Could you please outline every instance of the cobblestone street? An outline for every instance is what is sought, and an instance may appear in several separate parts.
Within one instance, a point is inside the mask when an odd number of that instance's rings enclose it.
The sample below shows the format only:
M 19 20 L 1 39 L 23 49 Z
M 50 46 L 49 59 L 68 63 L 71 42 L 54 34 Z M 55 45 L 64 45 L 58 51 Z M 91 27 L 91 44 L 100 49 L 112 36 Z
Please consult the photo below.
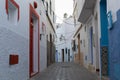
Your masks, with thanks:
M 29 80 L 98 80 L 96 75 L 88 71 L 88 70 L 81 66 L 77 64 L 73 63 L 56 63 L 54 64 L 49 67 L 47 67 L 49 68 L 45 70 L 41 73 L 35 76 L 31 79 Z

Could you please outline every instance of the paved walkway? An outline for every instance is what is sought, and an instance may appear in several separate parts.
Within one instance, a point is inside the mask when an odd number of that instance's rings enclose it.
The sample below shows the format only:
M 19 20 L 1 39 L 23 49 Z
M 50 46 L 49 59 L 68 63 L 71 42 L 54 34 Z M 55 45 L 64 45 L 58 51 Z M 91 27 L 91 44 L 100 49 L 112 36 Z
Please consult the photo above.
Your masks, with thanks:
M 47 67 L 49 68 L 39 74 L 35 76 L 31 79 L 29 80 L 98 80 L 96 75 L 88 71 L 88 70 L 81 66 L 77 64 L 73 63 L 56 63 L 54 64 L 49 67 Z

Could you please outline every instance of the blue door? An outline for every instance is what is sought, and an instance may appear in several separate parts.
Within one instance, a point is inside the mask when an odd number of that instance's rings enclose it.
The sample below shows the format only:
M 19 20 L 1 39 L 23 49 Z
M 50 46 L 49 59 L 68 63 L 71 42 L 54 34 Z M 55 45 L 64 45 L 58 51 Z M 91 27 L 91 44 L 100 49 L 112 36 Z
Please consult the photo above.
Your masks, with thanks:
M 93 64 L 93 27 L 90 27 L 90 52 L 91 60 L 91 64 Z

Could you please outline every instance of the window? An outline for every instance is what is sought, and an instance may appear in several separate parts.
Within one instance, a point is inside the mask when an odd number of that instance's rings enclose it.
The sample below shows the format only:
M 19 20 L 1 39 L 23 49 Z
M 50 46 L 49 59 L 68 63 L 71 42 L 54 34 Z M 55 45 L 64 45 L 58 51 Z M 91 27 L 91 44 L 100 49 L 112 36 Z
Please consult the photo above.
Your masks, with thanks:
M 84 28 L 84 29 L 86 33 L 86 25 Z
M 112 12 L 110 10 L 107 15 L 108 21 L 108 29 L 110 29 L 114 26 L 113 25 L 112 22 L 113 24 L 112 17 Z
M 36 10 L 37 6 L 37 2 L 34 1 L 34 7 Z
M 67 55 L 67 50 L 69 49 L 65 48 L 66 52 Z
M 55 23 L 55 20 L 54 17 L 55 19 L 54 15 L 54 11 L 53 13 L 53 23 Z
M 58 30 L 59 26 L 59 25 L 57 25 L 56 27 Z
M 45 24 L 42 22 L 42 24 L 41 31 L 42 29 L 40 36 L 40 40 L 42 40 L 42 36 L 45 36 L 46 30 Z
M 45 35 L 46 31 L 46 27 L 43 21 L 42 24 L 42 34 Z
M 60 39 L 60 41 L 66 40 L 65 39 L 65 37 L 62 33 L 59 39 Z
M 42 0 L 42 1 L 44 5 L 44 0 Z
M 48 3 L 46 1 L 46 5 L 47 11 L 46 11 L 48 14 Z
M 82 40 L 80 40 L 81 45 L 82 44 Z
M 57 26 L 56 24 L 56 29 L 60 28 L 61 27 L 59 23 Z
M 52 34 L 50 32 L 50 36 L 49 39 L 50 37 L 50 42 L 52 42 Z
M 6 12 L 8 16 L 8 20 L 12 23 L 16 24 L 17 22 L 18 20 L 19 22 L 19 11 L 20 13 L 19 9 L 19 5 L 13 0 L 6 0 Z
M 50 15 L 52 12 L 52 5 L 51 0 L 50 1 Z
M 84 48 L 85 46 L 85 40 L 83 40 L 84 44 Z
M 40 41 L 42 38 L 42 34 L 40 34 Z
M 76 51 L 76 43 L 74 39 L 73 42 L 73 51 Z
M 48 34 L 46 37 L 48 41 Z
M 55 40 L 55 38 L 53 34 L 53 43 Z
M 76 27 L 76 18 L 74 18 L 74 27 Z

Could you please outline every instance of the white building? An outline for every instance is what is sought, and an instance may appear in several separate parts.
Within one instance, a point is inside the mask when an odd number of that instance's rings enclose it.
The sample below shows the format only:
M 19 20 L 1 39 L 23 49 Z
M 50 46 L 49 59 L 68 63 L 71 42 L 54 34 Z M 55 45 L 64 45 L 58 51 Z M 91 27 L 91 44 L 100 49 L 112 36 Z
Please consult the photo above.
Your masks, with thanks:
M 46 35 L 47 41 L 46 39 L 47 43 L 47 66 L 48 66 L 55 62 L 55 40 L 56 36 L 55 27 L 55 20 L 56 22 L 55 17 L 55 12 L 54 14 L 55 8 L 55 0 L 46 0 L 46 10 L 47 20 L 46 18 L 47 22 L 47 26 L 46 24 L 47 30 L 46 31 Z
M 73 56 L 72 47 L 71 42 L 72 44 L 72 38 L 74 31 L 74 26 L 73 17 L 71 16 L 68 18 L 64 18 L 64 19 L 63 23 L 59 24 L 56 25 L 56 32 L 57 36 L 56 45 L 56 52 L 58 61 L 57 59 L 57 61 L 60 62 L 69 62 L 73 60 Z
M 76 41 L 76 43 L 78 46 L 78 55 L 76 55 L 76 61 L 93 71 L 97 69 L 99 69 L 99 50 L 98 50 L 100 45 L 99 42 L 99 34 L 100 30 L 98 26 L 99 22 L 98 23 L 99 17 L 99 9 L 98 5 L 99 1 L 94 0 L 90 1 L 84 0 L 74 0 L 74 11 L 73 13 L 75 22 L 76 30 L 74 37 Z M 88 7 L 89 9 L 86 8 Z M 78 23 L 79 22 L 81 23 Z
M 75 26 L 79 26 L 75 28 L 77 28 L 74 36 L 75 40 L 79 40 L 75 42 L 78 46 L 78 54 L 76 60 L 77 61 L 81 64 L 88 68 L 89 69 L 94 72 L 100 73 L 100 76 L 108 76 L 108 53 L 109 55 L 108 46 L 108 39 L 107 16 L 107 9 L 106 0 L 74 0 L 74 11 L 73 13 L 74 17 L 74 21 L 77 25 L 77 21 L 78 22 L 82 23 Z
M 46 9 L 46 5 L 45 7 L 46 1 L 38 0 L 27 0 L 23 1 L 19 0 L 2 0 L 0 3 L 0 8 L 1 6 L 0 13 L 1 16 L 0 21 L 0 45 L 0 53 L 1 51 L 0 58 L 0 79 L 3 80 L 27 80 L 38 73 L 45 69 L 47 66 L 47 41 L 46 37 L 48 24 L 51 20 L 47 20 Z M 51 25 L 50 24 L 49 29 L 53 30 L 54 28 L 51 29 Z M 53 35 L 55 34 L 53 33 L 52 33 Z

